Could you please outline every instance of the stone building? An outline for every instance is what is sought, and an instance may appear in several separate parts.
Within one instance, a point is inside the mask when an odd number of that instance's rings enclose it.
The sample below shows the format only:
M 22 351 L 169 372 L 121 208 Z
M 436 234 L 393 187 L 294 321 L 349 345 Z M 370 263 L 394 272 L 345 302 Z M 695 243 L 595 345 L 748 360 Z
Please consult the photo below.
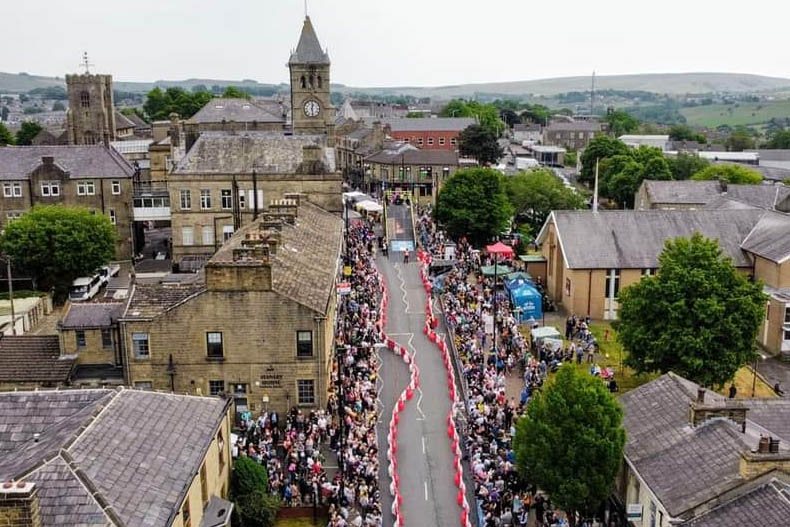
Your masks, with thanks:
M 124 358 L 119 320 L 125 308 L 125 303 L 70 303 L 66 305 L 57 327 L 61 356 L 74 358 L 76 365 L 69 383 L 76 386 L 104 386 L 124 383 Z
M 560 146 L 567 149 L 579 151 L 584 150 L 592 139 L 596 136 L 605 133 L 601 123 L 592 121 L 576 121 L 572 122 L 553 122 L 543 129 L 543 145 Z
M 288 62 L 291 90 L 291 110 L 292 130 L 294 134 L 327 135 L 331 136 L 335 118 L 335 109 L 331 103 L 330 94 L 330 60 L 327 52 L 322 49 L 310 18 L 306 16 L 297 47 L 292 53 Z
M 130 383 L 137 387 L 209 395 L 225 393 L 235 397 L 237 410 L 260 411 L 266 409 L 283 412 L 295 405 L 306 408 L 325 407 L 330 380 L 331 359 L 334 349 L 333 331 L 336 314 L 335 281 L 339 267 L 343 228 L 342 219 L 297 196 L 274 203 L 257 220 L 244 225 L 205 265 L 205 283 L 176 287 L 135 285 L 121 321 Z
M 384 125 L 390 128 L 392 138 L 412 144 L 420 149 L 431 150 L 441 150 L 458 151 L 458 135 L 469 126 L 477 122 L 472 118 L 390 118 L 383 121 Z
M 672 373 L 668 373 L 623 395 L 620 400 L 623 404 L 627 439 L 623 467 L 617 479 L 615 498 L 624 511 L 627 503 L 633 523 L 654 527 L 730 527 L 752 525 L 779 527 L 787 525 L 790 503 L 786 497 L 790 491 L 790 426 L 790 401 L 784 398 L 766 399 L 727 399 Z
M 204 132 L 168 178 L 171 208 L 173 261 L 178 264 L 186 256 L 210 256 L 241 226 L 249 222 L 263 211 L 266 202 L 283 198 L 286 193 L 296 192 L 304 194 L 308 200 L 331 212 L 342 211 L 341 192 L 342 178 L 335 168 L 335 155 L 333 149 L 326 147 L 325 136 L 289 135 L 273 132 L 250 132 L 234 134 L 219 132 Z
M 69 103 L 69 108 L 67 112 L 67 124 L 68 144 L 79 145 L 109 144 L 109 142 L 117 139 L 116 130 L 116 115 L 113 99 L 113 83 L 111 75 L 93 74 L 66 74 L 66 81 Z
M 209 131 L 243 132 L 248 131 L 284 131 L 286 122 L 285 115 L 278 113 L 254 100 L 242 98 L 213 98 L 189 119 L 183 122 L 187 150 L 191 149 L 201 133 Z
M 764 290 L 770 298 L 766 306 L 766 318 L 758 334 L 758 342 L 770 352 L 790 356 L 790 230 L 790 214 L 739 204 L 738 206 L 695 210 L 593 211 L 552 211 L 536 240 L 547 263 L 546 291 L 567 312 L 596 319 L 617 319 L 619 290 L 655 273 L 659 266 L 658 260 L 666 240 L 678 237 L 690 237 L 696 232 L 718 241 L 724 255 L 730 257 L 737 271 L 764 282 Z
M 19 217 L 34 206 L 57 204 L 89 208 L 107 216 L 117 227 L 117 237 L 116 258 L 120 260 L 130 259 L 132 252 L 132 181 L 134 170 L 130 163 L 113 149 L 99 145 L 89 146 L 11 146 L 0 148 L 0 182 L 2 189 L 0 200 L 0 225 Z
M 723 207 L 736 208 L 756 207 L 790 213 L 790 187 L 779 185 L 728 184 L 720 181 L 697 181 L 693 180 L 677 181 L 644 180 L 635 194 L 635 208 L 646 210 L 653 209 L 670 209 L 717 208 Z
M 150 527 L 229 526 L 233 504 L 227 500 L 230 483 L 231 451 L 231 400 L 120 389 L 0 392 L 0 482 L 14 481 L 13 485 L 0 485 L 0 525 L 18 527 Z
M 458 170 L 459 166 L 458 154 L 454 151 L 442 150 L 419 150 L 410 147 L 396 150 L 389 149 L 380 151 L 365 158 L 365 181 L 368 192 L 373 192 L 378 190 L 408 192 L 412 193 L 415 198 L 422 202 L 435 203 L 439 190 L 446 180 Z

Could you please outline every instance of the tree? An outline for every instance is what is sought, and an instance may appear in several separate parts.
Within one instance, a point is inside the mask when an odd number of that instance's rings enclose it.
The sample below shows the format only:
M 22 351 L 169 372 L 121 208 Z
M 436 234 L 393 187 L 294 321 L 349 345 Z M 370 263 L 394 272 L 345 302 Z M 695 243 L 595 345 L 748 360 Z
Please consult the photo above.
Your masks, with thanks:
M 492 132 L 479 125 L 474 124 L 469 126 L 460 133 L 458 137 L 460 155 L 475 158 L 479 164 L 484 165 L 497 162 L 503 154 L 503 150 L 499 145 L 496 135 Z
M 623 155 L 628 154 L 628 147 L 620 140 L 604 135 L 599 135 L 590 141 L 587 147 L 582 154 L 582 169 L 579 177 L 579 181 L 593 184 L 595 177 L 595 170 L 596 160 L 601 160 L 618 155 Z
M 24 121 L 21 126 L 16 135 L 16 144 L 21 145 L 31 145 L 33 140 L 43 128 L 39 123 L 32 121 Z
M 621 465 L 626 436 L 623 427 L 623 410 L 601 380 L 584 373 L 569 363 L 561 367 L 551 383 L 531 399 L 526 415 L 517 422 L 514 446 L 518 473 L 526 480 L 548 493 L 553 503 L 568 513 L 570 524 L 575 525 L 575 512 L 584 516 L 591 515 L 612 492 L 616 476 Z
M 667 241 L 659 260 L 660 268 L 655 276 L 648 276 L 620 291 L 617 330 L 618 339 L 629 353 L 625 363 L 640 373 L 649 371 L 674 372 L 706 387 L 718 387 L 733 379 L 736 370 L 754 358 L 754 341 L 763 319 L 766 299 L 760 283 L 752 283 L 734 268 L 731 260 L 723 255 L 717 241 L 696 233 L 690 238 L 679 238 Z
M 275 524 L 280 506 L 280 500 L 278 496 L 270 494 L 262 490 L 258 490 L 246 495 L 241 499 L 235 502 L 234 510 L 236 511 L 238 521 L 232 521 L 234 525 L 241 525 L 241 527 L 271 527 Z
M 161 88 L 157 87 L 148 92 L 143 108 L 150 120 L 168 120 L 171 113 L 177 113 L 181 118 L 186 119 L 191 117 L 207 103 L 211 100 L 213 94 L 206 92 L 188 92 L 181 88 L 175 87 L 167 88 L 164 92 Z
M 672 178 L 676 180 L 685 180 L 689 179 L 695 174 L 710 166 L 710 161 L 693 154 L 679 153 L 675 158 L 668 158 L 669 167 L 672 173 Z
M 639 121 L 625 111 L 619 110 L 611 112 L 606 116 L 606 120 L 609 124 L 610 129 L 615 137 L 631 133 L 637 130 L 639 126 Z
M 266 468 L 254 460 L 246 456 L 236 459 L 231 476 L 231 499 L 235 502 L 233 524 L 237 524 L 243 527 L 270 527 L 274 525 L 280 505 L 279 497 L 268 493 L 268 474 Z
M 564 166 L 569 167 L 576 167 L 578 158 L 578 152 L 570 150 L 566 152 L 564 162 Z
M 20 218 L 8 223 L 0 241 L 0 251 L 8 255 L 17 267 L 24 270 L 34 279 L 38 289 L 47 290 L 54 286 L 57 298 L 64 298 L 71 283 L 75 278 L 91 274 L 100 267 L 107 264 L 115 253 L 116 229 L 108 217 L 83 208 L 53 205 L 35 207 Z
M 614 199 L 621 207 L 632 207 L 635 194 L 644 179 L 660 180 L 671 180 L 672 176 L 668 162 L 661 149 L 643 145 L 635 149 L 630 149 L 624 154 L 618 155 L 604 159 L 600 165 L 599 174 L 599 187 L 601 195 Z
M 492 104 L 482 104 L 474 100 L 466 101 L 459 99 L 454 99 L 447 104 L 440 112 L 440 116 L 445 117 L 474 117 L 480 126 L 498 136 L 504 128 L 504 124 L 500 119 L 499 109 Z
M 488 168 L 471 168 L 458 171 L 445 182 L 437 197 L 436 218 L 453 238 L 467 236 L 474 245 L 479 246 L 488 241 L 507 228 L 512 214 L 512 209 L 505 192 L 503 176 L 495 170 Z
M 675 124 L 669 128 L 669 138 L 674 141 L 693 141 L 705 144 L 707 141 L 707 137 L 703 134 L 695 132 L 688 126 L 680 124 Z
M 543 168 L 519 173 L 506 180 L 506 189 L 509 201 L 513 207 L 514 214 L 519 223 L 526 222 L 530 227 L 531 232 L 535 233 L 540 230 L 552 210 L 571 210 L 585 208 L 585 199 L 574 190 L 566 187 L 562 183 L 551 170 Z
M 14 140 L 13 136 L 6 126 L 0 121 L 0 146 L 5 146 L 9 144 L 13 144 Z
M 242 98 L 249 99 L 250 95 L 238 88 L 233 86 L 227 86 L 222 96 L 222 97 L 227 98 Z
M 768 141 L 764 146 L 765 148 L 772 149 L 790 149 L 790 130 L 778 130 L 773 133 Z
M 730 134 L 725 143 L 728 151 L 741 151 L 755 148 L 755 142 L 749 131 L 741 127 L 739 127 Z
M 65 105 L 61 101 L 57 101 L 53 104 L 52 111 L 65 111 L 66 109 Z
M 760 184 L 763 179 L 762 173 L 738 164 L 728 164 L 713 164 L 693 175 L 691 179 L 696 180 L 718 180 L 733 184 Z

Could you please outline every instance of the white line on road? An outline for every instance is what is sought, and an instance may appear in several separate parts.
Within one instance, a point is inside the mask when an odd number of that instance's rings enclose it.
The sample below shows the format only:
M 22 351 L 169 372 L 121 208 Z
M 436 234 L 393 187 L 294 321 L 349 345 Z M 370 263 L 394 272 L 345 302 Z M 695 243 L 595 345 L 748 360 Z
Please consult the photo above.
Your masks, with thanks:
M 425 501 L 428 501 L 428 490 L 427 481 L 424 481 L 425 499 Z
M 425 438 L 426 437 L 422 436 L 422 451 L 425 456 L 426 453 Z

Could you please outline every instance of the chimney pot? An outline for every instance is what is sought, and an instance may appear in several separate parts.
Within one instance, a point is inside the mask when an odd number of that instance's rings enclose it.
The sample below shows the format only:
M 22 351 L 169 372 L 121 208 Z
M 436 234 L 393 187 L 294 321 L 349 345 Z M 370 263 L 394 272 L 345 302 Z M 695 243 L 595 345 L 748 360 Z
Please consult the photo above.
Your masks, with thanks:
M 3 488 L 7 489 L 12 487 L 13 485 L 14 484 L 10 481 L 7 481 L 3 483 Z

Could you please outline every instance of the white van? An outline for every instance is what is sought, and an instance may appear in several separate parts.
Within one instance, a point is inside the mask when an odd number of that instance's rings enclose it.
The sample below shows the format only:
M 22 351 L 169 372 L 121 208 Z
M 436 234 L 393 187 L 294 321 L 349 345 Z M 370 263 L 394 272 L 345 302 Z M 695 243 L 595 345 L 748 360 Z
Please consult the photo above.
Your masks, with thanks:
M 117 276 L 120 270 L 120 266 L 116 265 L 110 265 L 102 267 L 98 270 L 99 277 L 100 275 L 102 285 L 107 285 L 112 277 Z
M 99 291 L 102 285 L 102 278 L 100 274 L 97 274 L 91 277 L 82 277 L 75 279 L 69 289 L 69 299 L 73 302 L 84 301 L 93 298 Z

